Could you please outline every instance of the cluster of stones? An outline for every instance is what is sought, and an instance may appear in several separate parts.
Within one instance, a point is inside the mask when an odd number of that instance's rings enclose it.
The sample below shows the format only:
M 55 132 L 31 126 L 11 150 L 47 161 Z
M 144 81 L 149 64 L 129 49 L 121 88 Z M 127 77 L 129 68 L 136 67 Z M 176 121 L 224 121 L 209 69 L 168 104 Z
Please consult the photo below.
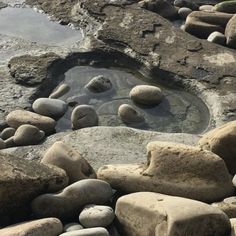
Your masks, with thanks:
M 173 6 L 169 1 L 165 0 L 144 0 L 139 2 L 140 6 L 149 10 L 153 11 L 162 16 L 171 20 L 181 19 L 186 22 L 180 27 L 187 32 L 199 38 L 206 39 L 210 42 L 233 48 L 236 48 L 236 16 L 234 15 L 236 12 L 236 0 L 230 0 L 222 1 L 214 5 L 201 5 L 191 1 L 187 0 L 175 0 Z
M 31 214 L 36 220 L 5 227 L 0 230 L 0 235 L 31 235 L 34 231 L 34 235 L 57 236 L 100 236 L 117 235 L 127 236 L 162 235 L 170 236 L 175 235 L 181 235 L 202 236 L 207 235 L 226 236 L 235 235 L 236 224 L 235 189 L 235 181 L 236 177 L 232 178 L 236 173 L 236 150 L 235 146 L 236 134 L 236 121 L 232 121 L 203 135 L 199 142 L 198 146 L 192 146 L 176 143 L 153 141 L 147 145 L 147 162 L 138 164 L 107 165 L 100 167 L 97 173 L 78 151 L 73 149 L 60 141 L 56 142 L 48 149 L 39 163 L 34 162 L 34 169 L 38 164 L 42 175 L 49 167 L 55 181 L 56 175 L 60 176 L 61 181 L 51 182 L 46 178 L 41 181 L 40 188 L 44 188 L 43 194 L 37 194 L 37 185 L 27 189 L 27 195 L 19 194 L 17 205 L 27 196 L 33 196 L 30 201 Z M 19 168 L 17 173 L 8 170 L 14 166 L 13 162 L 14 158 L 10 161 L 6 158 L 0 157 L 4 163 L 2 168 L 3 174 L 8 173 L 6 180 L 15 179 L 10 185 L 3 185 L 2 191 L 8 191 L 8 196 L 16 193 L 9 190 L 14 184 L 14 189 L 21 190 L 21 185 L 26 186 L 28 176 L 24 171 L 23 165 L 29 165 L 25 163 L 18 164 Z M 20 176 L 20 181 L 16 181 L 16 176 Z M 5 206 L 1 204 L 2 198 L 0 204 L 2 210 Z

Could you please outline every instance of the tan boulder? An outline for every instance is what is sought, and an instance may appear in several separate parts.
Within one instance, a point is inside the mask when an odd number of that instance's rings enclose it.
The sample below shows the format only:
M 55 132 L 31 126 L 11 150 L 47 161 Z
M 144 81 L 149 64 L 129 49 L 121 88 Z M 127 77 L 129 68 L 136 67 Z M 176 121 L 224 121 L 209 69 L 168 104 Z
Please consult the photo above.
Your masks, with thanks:
M 149 191 L 184 197 L 198 200 L 206 202 L 212 202 L 232 195 L 234 191 L 233 185 L 229 174 L 225 165 L 224 161 L 212 152 L 203 150 L 198 147 L 189 146 L 182 144 L 163 142 L 152 142 L 147 145 L 147 164 L 139 164 L 107 165 L 98 169 L 98 178 L 107 181 L 114 188 L 129 193 L 140 191 Z
M 74 150 L 70 147 L 66 145 L 59 141 L 60 142 L 55 142 L 46 152 L 43 158 L 42 159 L 40 163 L 53 165 L 63 169 L 67 174 L 69 178 L 70 183 L 73 183 L 83 179 L 92 178 L 96 178 L 96 174 L 95 172 L 88 162 L 82 157 L 80 153 Z
M 222 126 L 212 130 L 205 134 L 199 141 L 199 146 L 204 149 L 209 150 L 213 152 L 222 158 L 225 162 L 228 169 L 231 174 L 235 174 L 236 172 L 236 121 L 232 121 Z
M 122 236 L 168 236 L 207 236 L 211 235 L 218 236 L 225 236 L 229 234 L 231 229 L 230 222 L 227 216 L 221 211 L 211 206 L 201 202 L 188 199 L 149 192 L 140 192 L 127 195 L 120 198 L 117 201 L 115 213 L 120 226 Z

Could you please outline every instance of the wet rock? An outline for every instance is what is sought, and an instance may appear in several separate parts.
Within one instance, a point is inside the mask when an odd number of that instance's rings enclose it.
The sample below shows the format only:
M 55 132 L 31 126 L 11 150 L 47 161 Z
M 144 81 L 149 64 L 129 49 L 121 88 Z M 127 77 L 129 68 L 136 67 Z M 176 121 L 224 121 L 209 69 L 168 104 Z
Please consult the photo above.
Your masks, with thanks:
M 154 235 L 164 235 L 168 236 L 177 235 L 205 236 L 209 235 L 220 236 L 227 235 L 230 231 L 230 223 L 228 217 L 221 211 L 213 207 L 198 201 L 194 201 L 189 199 L 148 192 L 141 192 L 139 193 L 135 193 L 124 196 L 118 199 L 115 212 L 117 218 L 123 235 L 135 236 Z M 136 223 L 141 222 L 143 223 Z
M 235 14 L 236 12 L 236 1 L 232 0 L 234 1 L 224 1 L 219 3 L 214 6 L 214 10 L 217 11 L 226 13 L 230 13 Z
M 225 30 L 225 34 L 227 41 L 227 46 L 234 48 L 236 48 L 236 15 L 234 15 L 230 20 L 227 25 Z
M 68 179 L 64 171 L 60 169 L 45 166 L 36 162 L 29 161 L 12 156 L 6 154 L 0 153 L 0 170 L 1 168 L 0 179 L 1 184 L 0 193 L 1 197 L 0 202 L 0 225 L 2 224 L 9 223 L 25 215 L 29 214 L 29 203 L 36 197 L 41 194 L 49 192 L 55 192 L 60 190 L 64 188 L 68 183 Z
M 51 133 L 53 132 L 55 128 L 56 122 L 51 118 L 34 113 L 29 111 L 21 110 L 16 110 L 11 112 L 7 115 L 6 120 L 8 125 L 16 129 L 20 126 L 26 124 L 30 124 L 35 126 L 42 130 L 47 134 Z
M 1 133 L 1 138 L 4 140 L 6 140 L 11 137 L 14 136 L 14 135 L 16 131 L 14 128 L 8 127 L 9 128 L 5 128 Z
M 55 218 L 47 218 L 43 219 L 35 220 L 8 226 L 8 227 L 1 229 L 0 230 L 0 235 L 3 236 L 24 236 L 28 235 L 39 236 L 58 236 L 58 234 L 62 233 L 62 224 L 59 219 Z
M 211 204 L 212 206 L 216 207 L 222 211 L 230 218 L 236 218 L 236 198 L 234 195 L 233 197 L 225 198 L 223 201 L 219 202 L 218 202 Z
M 110 225 L 113 221 L 115 216 L 113 209 L 111 207 L 98 205 L 88 205 L 84 207 L 79 216 L 79 220 L 82 225 L 86 228 L 101 227 L 106 227 Z
M 60 235 L 58 236 L 109 236 L 109 235 L 108 231 L 104 228 L 100 227 L 94 227 L 96 228 L 92 228 L 86 229 L 78 230 L 70 232 L 67 232 Z
M 157 105 L 161 102 L 163 95 L 161 89 L 155 86 L 145 85 L 137 85 L 139 86 L 135 86 L 130 92 L 130 98 L 135 102 L 138 104 L 147 105 Z
M 0 150 L 5 148 L 6 146 L 5 142 L 0 138 Z
M 40 98 L 36 100 L 35 100 L 32 106 L 34 112 L 38 113 L 38 114 L 54 118 L 58 118 L 64 115 L 67 109 L 67 104 L 63 101 L 58 99 L 44 98 Z
M 60 98 L 61 97 L 70 91 L 70 89 L 69 85 L 65 84 L 61 84 L 57 89 L 50 94 L 49 98 L 56 99 Z
M 147 145 L 147 164 L 133 164 L 111 165 L 107 165 L 99 169 L 97 174 L 99 179 L 107 181 L 115 189 L 128 193 L 140 191 L 148 191 L 161 193 L 184 197 L 198 200 L 206 202 L 212 202 L 230 196 L 234 191 L 230 176 L 223 160 L 213 153 L 201 149 L 196 147 L 173 143 L 163 142 L 152 142 Z
M 75 222 L 73 223 L 69 223 L 64 226 L 64 232 L 78 231 L 79 230 L 83 229 L 83 226 Z
M 181 8 L 184 7 L 190 8 L 191 10 L 195 10 L 194 11 L 199 9 L 199 5 L 189 0 L 190 1 L 184 0 L 175 0 L 174 3 L 174 5 Z
M 45 135 L 44 131 L 39 130 L 38 128 L 32 125 L 25 124 L 27 125 L 22 125 L 17 129 L 15 134 L 14 137 L 14 143 L 17 145 L 24 146 L 28 145 L 32 145 L 37 144 L 41 142 L 45 136 Z
M 203 136 L 199 141 L 199 146 L 203 149 L 209 150 L 221 157 L 224 161 L 230 173 L 234 175 L 236 172 L 236 147 L 235 143 L 236 137 L 236 121 L 232 121 L 232 122 L 227 123 L 224 125 L 212 130 L 205 134 Z
M 52 216 L 60 218 L 70 218 L 75 217 L 84 206 L 88 204 L 103 204 L 109 201 L 112 195 L 112 190 L 109 184 L 103 181 L 94 179 L 85 179 L 87 180 L 82 180 L 70 185 L 64 189 L 60 193 L 54 194 L 45 194 L 38 197 L 33 201 L 31 206 L 33 211 L 37 216 L 42 217 Z M 44 208 L 46 204 L 47 208 Z
M 226 41 L 226 39 L 225 35 L 219 32 L 214 32 L 212 33 L 211 33 L 207 39 L 209 42 L 215 43 L 221 45 L 225 45 Z
M 112 84 L 111 81 L 107 78 L 101 75 L 95 77 L 84 87 L 86 88 L 90 91 L 94 93 L 101 93 L 111 89 L 112 88 Z
M 199 10 L 202 11 L 214 11 L 214 6 L 210 5 L 203 5 L 199 7 Z
M 95 172 L 88 162 L 82 157 L 80 153 L 74 150 L 70 147 L 66 145 L 61 142 L 55 142 L 46 152 L 43 158 L 42 157 L 41 163 L 46 164 L 54 165 L 65 170 L 69 178 L 70 183 L 73 183 L 83 179 L 92 178 L 96 178 L 96 174 Z
M 156 13 L 160 15 L 165 18 L 172 19 L 176 17 L 177 15 L 177 9 L 173 6 L 168 1 L 164 0 L 143 0 L 138 3 L 140 7 L 144 8 L 148 10 Z
M 118 114 L 121 119 L 124 123 L 130 124 L 139 123 L 144 121 L 144 119 L 131 105 L 127 104 L 123 104 L 119 107 L 118 112 Z
M 80 105 L 76 107 L 75 108 L 72 113 L 71 117 L 72 127 L 74 129 L 79 129 L 88 127 L 97 126 L 98 124 L 98 116 L 96 112 L 92 106 L 86 105 Z
M 189 14 L 193 12 L 192 11 L 190 8 L 183 7 L 179 9 L 178 12 L 179 16 L 183 19 L 186 19 Z

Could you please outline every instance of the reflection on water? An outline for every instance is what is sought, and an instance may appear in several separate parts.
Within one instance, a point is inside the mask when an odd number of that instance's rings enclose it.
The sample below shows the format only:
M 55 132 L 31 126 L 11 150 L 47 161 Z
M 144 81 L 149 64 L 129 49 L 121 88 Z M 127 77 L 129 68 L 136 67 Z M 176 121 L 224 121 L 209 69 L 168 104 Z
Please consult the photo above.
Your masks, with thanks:
M 152 130 L 164 132 L 176 132 L 199 133 L 207 127 L 209 120 L 209 116 L 208 109 L 200 99 L 188 93 L 183 91 L 165 88 L 161 87 L 164 94 L 164 99 L 158 106 L 150 108 L 151 107 L 140 107 L 133 103 L 129 98 L 129 92 L 134 86 L 144 84 L 151 84 L 139 75 L 134 75 L 133 73 L 122 70 L 116 69 L 97 68 L 88 66 L 78 66 L 69 70 L 65 75 L 65 80 L 61 83 L 67 83 L 71 88 L 71 90 L 61 98 L 73 106 L 77 104 L 88 104 L 93 106 L 96 110 L 99 116 L 99 125 L 106 126 L 125 126 L 117 115 L 118 108 L 121 104 L 126 103 L 133 105 L 145 118 L 145 123 L 133 127 L 148 130 Z M 113 89 L 103 93 L 95 94 L 90 92 L 84 87 L 93 77 L 98 75 L 103 75 L 110 79 L 113 85 Z M 64 117 L 59 120 L 57 126 L 57 131 L 63 131 L 71 128 L 70 115 L 73 107 L 70 108 Z

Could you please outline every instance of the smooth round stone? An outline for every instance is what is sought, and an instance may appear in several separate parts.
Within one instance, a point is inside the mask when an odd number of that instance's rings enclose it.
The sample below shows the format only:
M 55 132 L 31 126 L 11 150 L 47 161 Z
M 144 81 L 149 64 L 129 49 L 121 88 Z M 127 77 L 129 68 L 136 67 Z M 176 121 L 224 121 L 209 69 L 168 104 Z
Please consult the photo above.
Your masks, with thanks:
M 207 41 L 221 45 L 225 45 L 226 43 L 226 36 L 222 33 L 216 31 L 212 33 L 211 33 L 207 39 Z
M 98 227 L 106 227 L 110 225 L 113 221 L 115 216 L 114 212 L 112 208 L 108 206 L 94 205 L 91 204 L 84 207 L 79 216 L 79 220 L 82 225 L 87 228 Z
M 89 127 L 96 126 L 98 125 L 98 116 L 96 112 L 92 106 L 86 105 L 80 105 L 76 107 L 75 108 L 72 113 L 71 117 L 72 127 L 73 129 L 77 129 Z
M 86 86 L 85 84 L 85 88 L 86 88 L 90 91 L 94 93 L 99 93 L 104 92 L 111 89 L 112 88 L 112 84 L 110 80 L 107 78 L 101 75 L 94 77 Z
M 60 117 L 64 115 L 67 109 L 67 104 L 63 101 L 58 99 L 44 98 L 40 98 L 36 100 L 35 101 L 32 106 L 33 110 L 37 113 L 41 115 L 47 116 L 49 117 L 56 118 Z
M 74 223 L 69 223 L 64 226 L 64 232 L 69 232 L 74 231 L 78 230 L 76 231 L 83 229 L 83 226 L 77 223 L 73 222 Z
M 127 104 L 123 104 L 119 107 L 118 112 L 118 114 L 121 119 L 124 123 L 130 124 L 139 123 L 144 121 L 144 119 L 131 105 Z
M 161 102 L 163 95 L 161 89 L 155 86 L 145 85 L 137 85 L 139 86 L 135 86 L 130 92 L 130 97 L 134 102 L 138 104 L 151 106 L 156 105 L 157 105 Z
M 100 227 L 97 227 L 93 228 L 85 229 L 74 231 L 68 232 L 58 235 L 61 236 L 109 236 L 109 232 L 104 228 Z
M 223 1 L 219 3 L 214 6 L 214 10 L 217 11 L 226 13 L 230 13 L 235 14 L 236 12 L 236 1 L 234 0 L 230 1 L 226 0 L 228 1 Z
M 1 136 L 2 139 L 5 140 L 6 140 L 11 137 L 14 136 L 14 135 L 16 131 L 14 128 L 9 127 L 7 128 L 6 128 L 2 131 Z
M 61 97 L 70 91 L 70 87 L 66 84 L 63 84 L 61 85 L 57 88 L 55 89 L 57 90 L 53 91 L 49 97 L 49 98 L 53 98 L 56 99 Z
M 183 7 L 179 9 L 178 12 L 179 16 L 183 19 L 186 19 L 187 17 L 192 11 L 190 8 Z
M 5 148 L 6 146 L 5 142 L 0 138 L 0 150 Z
M 42 141 L 45 136 L 45 135 L 44 131 L 39 130 L 37 127 L 30 125 L 26 124 L 21 126 L 17 129 L 15 134 L 14 137 L 14 143 L 17 145 L 30 145 L 37 144 L 41 141 Z
M 203 5 L 199 7 L 199 10 L 202 11 L 214 11 L 214 6 L 210 5 Z

